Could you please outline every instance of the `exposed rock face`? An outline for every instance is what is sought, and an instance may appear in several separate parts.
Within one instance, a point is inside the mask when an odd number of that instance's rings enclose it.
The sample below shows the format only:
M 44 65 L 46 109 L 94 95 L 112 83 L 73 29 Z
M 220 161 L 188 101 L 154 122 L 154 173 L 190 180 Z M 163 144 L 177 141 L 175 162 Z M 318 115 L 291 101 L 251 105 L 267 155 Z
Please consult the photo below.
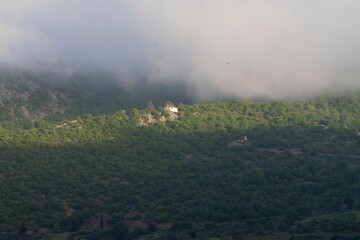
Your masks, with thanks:
M 168 118 L 166 118 L 170 121 L 176 120 L 179 116 L 177 111 L 176 113 L 174 112 L 170 112 Z
M 164 116 L 159 112 L 158 111 L 159 117 L 156 118 L 153 114 L 148 113 L 141 116 L 137 124 L 137 126 L 145 126 L 156 123 L 157 122 L 173 121 L 179 118 L 179 113 L 171 112 L 172 111 L 168 112 L 168 116 Z
M 145 126 L 156 122 L 156 120 L 152 114 L 146 114 L 142 116 L 141 117 L 138 122 L 137 126 Z
M 49 115 L 56 113 L 64 113 L 69 106 L 70 102 L 69 98 L 55 89 L 45 89 L 35 82 L 28 81 L 26 82 L 16 82 L 11 85 L 4 83 L 0 83 L 0 108 L 5 114 L 11 117 L 35 120 L 41 119 Z

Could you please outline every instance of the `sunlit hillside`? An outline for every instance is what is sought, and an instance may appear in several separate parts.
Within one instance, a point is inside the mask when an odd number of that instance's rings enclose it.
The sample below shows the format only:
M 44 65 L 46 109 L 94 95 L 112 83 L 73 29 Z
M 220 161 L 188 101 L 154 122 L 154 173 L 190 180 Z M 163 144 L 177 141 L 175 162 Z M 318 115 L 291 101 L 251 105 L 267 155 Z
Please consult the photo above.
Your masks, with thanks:
M 291 103 L 285 102 L 255 102 L 248 100 L 221 100 L 192 105 L 173 105 L 169 103 L 158 108 L 150 104 L 142 110 L 134 109 L 128 113 L 122 110 L 112 114 L 95 116 L 88 115 L 54 124 L 47 123 L 37 128 L 25 129 L 20 128 L 10 129 L 0 128 L 0 227 L 0 239 L 212 239 L 359 239 L 360 219 L 360 163 L 360 96 L 354 93 L 343 96 L 324 97 L 312 100 Z

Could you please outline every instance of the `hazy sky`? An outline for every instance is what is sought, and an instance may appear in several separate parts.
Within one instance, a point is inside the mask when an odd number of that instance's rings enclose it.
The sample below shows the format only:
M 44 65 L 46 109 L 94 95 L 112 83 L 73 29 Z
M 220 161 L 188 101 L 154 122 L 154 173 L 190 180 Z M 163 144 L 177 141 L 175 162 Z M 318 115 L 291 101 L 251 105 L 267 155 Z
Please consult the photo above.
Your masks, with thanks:
M 168 0 L 0 0 L 0 62 L 13 63 L 20 65 L 32 65 L 36 63 L 67 64 L 90 64 L 117 72 L 124 78 L 134 79 L 138 76 L 146 77 L 150 81 L 185 81 L 198 92 L 198 97 L 205 99 L 222 96 L 257 97 L 281 98 L 316 93 L 336 86 L 343 89 L 360 87 L 360 0 L 354 0 Z

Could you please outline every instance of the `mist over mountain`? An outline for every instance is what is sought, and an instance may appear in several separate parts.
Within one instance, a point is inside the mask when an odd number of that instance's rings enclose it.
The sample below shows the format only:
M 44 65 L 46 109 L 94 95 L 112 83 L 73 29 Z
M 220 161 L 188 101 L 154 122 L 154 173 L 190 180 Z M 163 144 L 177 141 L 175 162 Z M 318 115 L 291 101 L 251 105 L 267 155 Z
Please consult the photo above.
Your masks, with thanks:
M 0 62 L 42 71 L 50 65 L 81 66 L 94 66 L 116 74 L 116 78 L 132 82 L 142 79 L 150 83 L 167 83 L 180 82 L 186 84 L 192 95 L 198 99 L 204 100 L 222 97 L 238 97 L 279 99 L 307 97 L 324 92 L 360 88 L 360 60 L 360 2 L 355 0 L 340 1 L 326 0 L 307 2 L 277 0 L 239 1 L 231 0 L 222 2 L 211 0 L 205 2 L 200 0 L 169 1 L 161 0 L 148 1 L 110 0 L 105 2 L 80 0 L 70 1 L 56 0 L 52 1 L 38 0 L 21 1 L 5 0 L 0 2 Z M 68 73 L 60 67 L 58 72 Z M 102 81 L 100 76 L 97 81 Z

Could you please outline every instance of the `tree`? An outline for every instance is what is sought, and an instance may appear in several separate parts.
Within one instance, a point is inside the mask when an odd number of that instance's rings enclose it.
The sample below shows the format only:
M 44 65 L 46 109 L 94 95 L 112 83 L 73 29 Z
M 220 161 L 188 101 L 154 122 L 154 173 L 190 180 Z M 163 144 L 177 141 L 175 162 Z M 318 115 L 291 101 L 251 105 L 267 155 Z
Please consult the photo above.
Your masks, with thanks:
M 147 231 L 150 233 L 151 233 L 155 232 L 157 228 L 155 224 L 151 224 L 147 227 Z
M 100 229 L 102 230 L 104 227 L 104 221 L 103 216 L 101 216 L 100 223 Z
M 151 111 L 155 110 L 155 107 L 152 101 L 148 101 L 147 104 L 147 110 Z
M 27 228 L 23 222 L 22 222 L 19 229 L 19 234 L 21 235 L 25 235 L 27 230 Z
M 120 222 L 121 223 L 117 223 L 114 227 L 113 232 L 115 239 L 120 240 L 124 240 L 128 238 L 129 234 L 129 230 L 128 228 L 124 223 Z

